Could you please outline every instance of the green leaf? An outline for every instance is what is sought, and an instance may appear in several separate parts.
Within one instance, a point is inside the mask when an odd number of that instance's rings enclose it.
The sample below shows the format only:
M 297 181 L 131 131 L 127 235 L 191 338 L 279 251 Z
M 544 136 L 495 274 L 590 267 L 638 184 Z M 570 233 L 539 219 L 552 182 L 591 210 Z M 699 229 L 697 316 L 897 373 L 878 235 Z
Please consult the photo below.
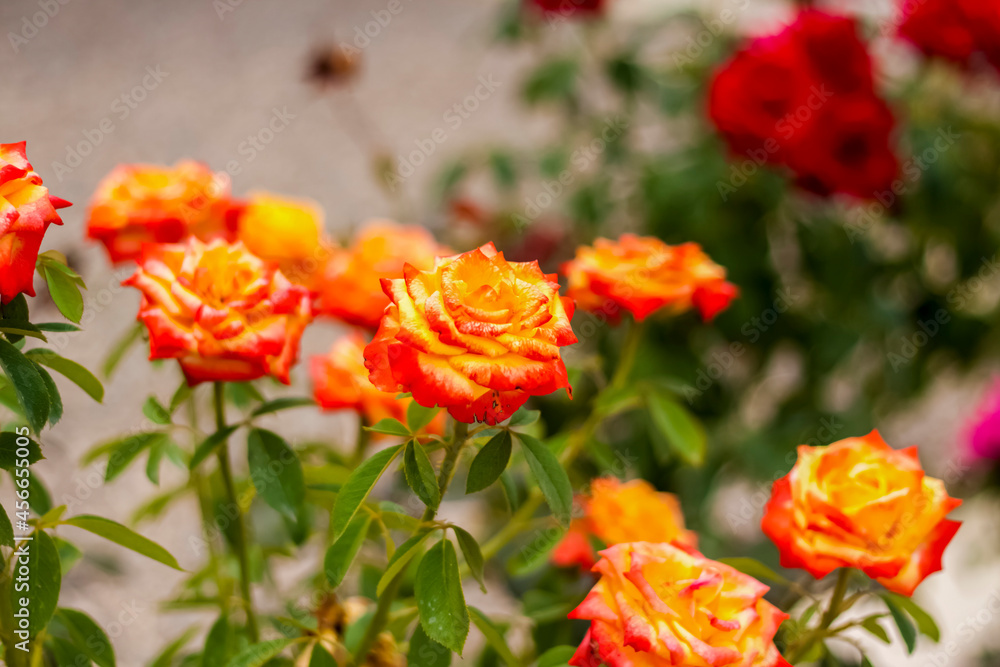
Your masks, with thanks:
M 0 469 L 11 471 L 15 469 L 17 459 L 18 441 L 20 440 L 23 445 L 26 440 L 27 458 L 29 465 L 35 463 L 43 458 L 39 445 L 25 435 L 19 435 L 15 432 L 4 431 L 0 435 Z
M 419 563 L 415 581 L 415 593 L 421 624 L 429 638 L 461 655 L 469 630 L 470 620 L 461 584 L 456 552 L 451 542 L 443 538 L 428 550 Z
M 534 437 L 524 434 L 517 434 L 530 469 L 536 480 L 549 506 L 557 520 L 564 525 L 568 525 L 572 514 L 573 492 L 568 476 L 556 457 L 546 445 Z
M 660 435 L 681 458 L 692 465 L 699 466 L 703 463 L 707 448 L 707 438 L 704 428 L 689 412 L 664 391 L 653 389 L 646 396 L 647 407 L 656 433 Z
M 42 481 L 38 474 L 32 474 L 29 478 L 29 484 L 28 488 L 30 496 L 29 501 L 30 506 L 33 511 L 40 516 L 48 513 L 52 508 L 51 496 Z
M 285 397 L 268 401 L 260 405 L 252 411 L 251 416 L 256 417 L 281 411 L 301 407 L 314 407 L 316 404 L 313 399 L 305 397 Z
M 8 319 L 0 319 L 0 332 L 8 336 L 8 338 L 17 338 L 18 340 L 22 337 L 27 336 L 46 341 L 46 337 L 38 327 L 27 321 Z M 17 340 L 11 340 L 11 342 L 17 342 Z
M 433 467 L 422 445 L 414 440 L 410 440 L 405 444 L 404 453 L 404 472 L 407 483 L 426 506 L 436 508 L 441 500 L 437 481 Z
M 893 602 L 904 610 L 915 622 L 920 633 L 928 637 L 935 642 L 940 642 L 940 631 L 936 623 L 931 615 L 921 607 L 911 598 L 892 593 L 885 593 L 881 594 L 884 599 L 891 598 Z
M 98 624 L 85 613 L 70 608 L 58 608 L 54 616 L 65 628 L 74 645 L 79 649 L 92 661 L 100 667 L 115 667 L 116 663 L 114 649 L 108 637 Z
M 892 617 L 907 647 L 908 653 L 912 654 L 916 646 L 917 632 L 915 627 L 901 606 L 898 605 L 894 599 L 884 594 L 882 597 L 887 606 Z
M 48 420 L 50 400 L 45 382 L 36 365 L 30 361 L 8 341 L 0 339 L 0 366 L 12 384 L 29 425 L 35 433 L 39 433 Z
M 451 527 L 455 534 L 464 558 L 469 567 L 472 574 L 479 584 L 483 593 L 487 593 L 484 578 L 484 559 L 479 545 L 475 538 L 469 533 L 458 526 L 452 525 Z
M 227 616 L 223 614 L 217 620 L 210 629 L 205 641 L 205 647 L 201 659 L 201 667 L 217 667 L 225 664 L 235 649 L 235 638 Z
M 743 573 L 761 581 L 768 581 L 782 585 L 787 586 L 792 583 L 786 578 L 779 574 L 763 563 L 755 559 L 746 557 L 733 557 L 729 558 L 721 558 L 717 560 Z
M 182 403 L 183 403 L 193 394 L 193 389 L 186 381 L 182 381 L 172 396 L 168 410 L 171 415 L 175 413 Z
M 861 626 L 870 633 L 885 643 L 890 644 L 891 640 L 885 629 L 879 624 L 879 619 L 883 616 L 879 615 L 873 615 L 861 621 Z
M 177 570 L 183 571 L 174 557 L 161 546 L 126 527 L 114 521 L 93 515 L 80 515 L 61 521 L 65 525 L 70 525 L 90 532 Z
M 402 444 L 378 452 L 368 459 L 352 472 L 338 494 L 331 516 L 331 537 L 335 540 L 341 536 L 359 508 L 366 499 L 376 483 L 402 449 Z
M 296 639 L 284 638 L 256 643 L 248 647 L 230 661 L 227 667 L 261 667 L 289 646 L 298 641 Z
M 373 426 L 367 428 L 367 430 L 377 433 L 404 437 L 410 435 L 410 431 L 407 427 L 397 420 L 392 418 L 386 418 L 381 420 Z
M 102 402 L 104 394 L 104 389 L 100 381 L 91 372 L 81 365 L 71 360 L 65 358 L 47 349 L 37 348 L 27 352 L 26 356 L 37 363 L 48 367 L 64 376 L 83 390 L 97 402 Z
M 110 377 L 125 355 L 134 344 L 140 340 L 145 329 L 143 324 L 137 322 L 130 327 L 119 340 L 115 343 L 104 362 L 102 366 L 102 372 L 105 377 Z
M 495 180 L 500 187 L 509 190 L 515 186 L 517 182 L 517 174 L 513 159 L 509 153 L 496 150 L 490 153 L 489 160 L 491 169 Z
M 407 665 L 411 667 L 450 667 L 452 660 L 452 651 L 444 646 L 428 637 L 421 624 L 418 623 L 411 638 L 407 658 Z
M 197 446 L 188 465 L 189 470 L 193 470 L 201 463 L 214 453 L 217 448 L 225 442 L 234 432 L 240 428 L 240 425 L 229 425 L 209 436 Z
M 48 424 L 53 425 L 59 422 L 63 414 L 63 405 L 60 393 L 56 384 L 51 376 L 45 369 L 40 366 L 35 366 L 45 385 L 49 399 L 49 407 Z
M 561 667 L 566 666 L 576 651 L 576 647 L 566 646 L 558 646 L 548 650 L 540 656 L 537 663 L 537 667 Z
M 324 568 L 327 580 L 332 588 L 339 587 L 365 541 L 372 518 L 370 514 L 366 512 L 357 514 L 337 541 L 330 546 L 326 553 L 324 561 Z
M 544 101 L 570 100 L 574 97 L 578 70 L 577 62 L 568 58 L 545 62 L 530 74 L 523 87 L 523 95 L 526 102 L 534 104 Z
M 105 481 L 110 482 L 119 476 L 140 453 L 158 442 L 166 439 L 167 435 L 162 432 L 146 432 L 136 434 L 111 443 L 110 446 Z
M 486 639 L 488 644 L 493 648 L 504 662 L 510 667 L 519 667 L 521 663 L 512 653 L 503 634 L 489 618 L 478 609 L 470 606 L 469 611 L 472 620 Z
M 54 270 L 51 264 L 47 264 L 43 268 L 42 274 L 48 285 L 50 296 L 61 313 L 68 319 L 75 323 L 79 324 L 83 313 L 84 305 L 79 283 L 64 271 Z
M 179 637 L 169 644 L 154 660 L 149 667 L 170 667 L 175 657 L 187 644 L 197 632 L 198 628 L 190 628 Z
M 143 414 L 149 419 L 156 424 L 162 425 L 171 424 L 171 413 L 163 406 L 155 396 L 149 396 L 146 400 L 142 408 Z
M 466 494 L 475 493 L 488 487 L 496 481 L 508 466 L 512 450 L 512 437 L 509 431 L 504 430 L 498 433 L 486 443 L 473 460 L 467 477 Z
M 338 667 L 335 659 L 330 654 L 323 645 L 317 642 L 313 646 L 308 667 Z
M 4 508 L 0 505 L 0 546 L 14 547 L 15 545 L 13 527 L 7 514 Z
M 540 411 L 534 410 L 529 410 L 522 408 L 515 413 L 509 420 L 508 425 L 510 428 L 525 427 L 529 426 L 537 422 L 540 417 Z
M 11 559 L 16 559 L 18 570 L 18 578 L 24 576 L 27 590 L 18 591 L 16 586 L 10 586 L 11 606 L 15 614 L 25 607 L 20 601 L 27 600 L 28 628 L 31 637 L 36 636 L 48 623 L 56 609 L 60 590 L 62 573 L 58 552 L 51 537 L 43 531 L 36 531 L 33 535 L 33 540 L 20 543 L 21 556 L 11 555 Z M 25 575 L 20 570 L 21 566 L 27 570 Z
M 565 529 L 546 530 L 528 545 L 522 546 L 520 552 L 511 558 L 507 565 L 508 571 L 514 576 L 521 576 L 535 571 L 548 563 L 548 556 L 551 552 L 562 540 L 565 535 Z
M 381 596 L 390 582 L 411 562 L 416 555 L 420 553 L 419 546 L 431 535 L 431 531 L 426 530 L 409 538 L 396 549 L 389 561 L 385 571 L 377 584 L 376 595 Z
M 165 454 L 166 454 L 168 447 L 172 444 L 168 437 L 154 443 L 149 452 L 146 469 L 147 478 L 155 485 L 159 486 L 160 465 Z
M 35 324 L 38 330 L 46 332 L 74 332 L 81 331 L 80 327 L 73 324 L 62 322 L 55 322 L 51 323 L 41 323 Z
M 407 425 L 411 433 L 418 433 L 434 420 L 441 410 L 437 407 L 424 407 L 415 401 L 411 401 L 407 409 Z
M 250 475 L 254 485 L 260 495 L 269 506 L 293 520 L 305 500 L 305 483 L 301 463 L 297 455 L 282 438 L 273 432 L 261 429 L 252 429 L 248 438 L 248 451 Z

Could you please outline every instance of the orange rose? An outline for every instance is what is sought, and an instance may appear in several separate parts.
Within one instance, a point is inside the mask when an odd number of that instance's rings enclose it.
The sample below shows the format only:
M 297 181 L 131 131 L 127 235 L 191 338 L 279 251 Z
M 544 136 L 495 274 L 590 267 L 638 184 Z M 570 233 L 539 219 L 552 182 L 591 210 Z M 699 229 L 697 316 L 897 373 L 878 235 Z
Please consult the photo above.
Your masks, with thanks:
M 601 559 L 593 570 L 602 577 L 583 602 L 568 617 L 591 620 L 591 627 L 569 664 L 579 667 L 770 667 L 788 665 L 772 641 L 779 626 L 788 616 L 762 598 L 769 587 L 727 565 L 708 559 L 694 551 L 667 544 L 639 542 L 618 544 L 601 552 Z
M 356 235 L 349 249 L 333 254 L 325 268 L 319 286 L 318 309 L 320 313 L 338 318 L 348 323 L 374 330 L 378 327 L 384 310 L 389 303 L 381 288 L 380 279 L 398 277 L 407 263 L 420 270 L 427 270 L 433 268 L 436 257 L 453 254 L 451 250 L 438 244 L 427 230 L 418 226 L 400 226 L 387 221 L 374 221 L 365 225 Z
M 37 259 L 42 240 L 50 224 L 63 224 L 56 209 L 67 207 L 70 203 L 49 194 L 48 189 L 42 185 L 42 180 L 27 160 L 25 149 L 26 143 L 0 144 L 0 302 L 7 304 L 21 292 L 34 297 L 33 278 Z
M 607 546 L 628 542 L 677 543 L 694 549 L 697 545 L 697 537 L 693 532 L 685 530 L 683 514 L 676 496 L 658 491 L 646 481 L 639 479 L 624 483 L 615 478 L 597 478 L 591 482 L 590 495 L 578 499 L 583 511 L 583 516 L 573 521 L 567 534 L 553 552 L 552 559 L 555 564 L 562 567 L 577 565 L 585 569 L 591 569 L 597 560 L 591 541 L 592 536 Z
M 213 173 L 205 164 L 187 160 L 170 167 L 144 164 L 120 164 L 99 183 L 90 205 L 87 236 L 104 244 L 112 262 L 138 261 L 143 243 L 177 243 L 192 235 L 204 241 L 217 237 L 232 238 L 233 216 L 229 198 L 230 182 L 227 173 Z
M 569 386 L 565 365 L 560 357 L 560 347 L 577 342 L 570 325 L 572 302 L 559 296 L 556 276 L 543 274 L 537 263 L 510 263 L 490 244 L 466 253 L 438 259 L 431 271 L 421 271 L 408 264 L 404 266 L 402 279 L 382 279 L 382 287 L 390 299 L 377 334 L 364 353 L 372 384 L 388 392 L 410 392 L 420 405 L 446 407 L 454 418 L 462 422 L 485 421 L 491 425 L 509 418 L 531 395 L 544 395 Z
M 726 270 L 715 263 L 694 242 L 670 246 L 656 238 L 624 234 L 617 243 L 600 237 L 593 245 L 578 248 L 575 258 L 561 267 L 568 280 L 567 295 L 574 299 L 580 307 L 590 312 L 602 314 L 613 322 L 619 322 L 623 308 L 640 321 L 661 308 L 665 308 L 675 315 L 696 308 L 705 320 L 709 321 L 726 308 L 738 294 L 738 288 L 725 280 Z
M 333 246 L 325 237 L 322 208 L 314 201 L 285 198 L 266 193 L 253 193 L 239 215 L 239 228 L 238 237 L 251 252 L 261 258 L 278 264 L 283 274 L 294 283 L 312 287 L 319 271 L 329 258 Z
M 311 318 L 309 293 L 305 288 L 291 284 L 276 267 L 249 253 L 242 243 L 229 244 L 220 239 L 206 244 L 192 237 L 185 244 L 145 245 L 136 273 L 122 283 L 140 289 L 143 297 L 138 318 L 146 325 L 150 335 L 151 359 L 177 358 L 190 385 L 205 381 L 244 381 L 270 375 L 288 385 L 290 367 L 295 362 L 302 333 Z
M 406 424 L 407 409 L 412 399 L 400 398 L 394 393 L 381 391 L 370 382 L 364 360 L 365 339 L 360 333 L 355 332 L 337 340 L 326 356 L 313 356 L 310 362 L 310 371 L 314 386 L 314 397 L 321 407 L 328 410 L 355 409 L 369 426 L 387 418 L 394 418 Z M 425 430 L 430 434 L 443 434 L 444 416 L 441 412 Z
M 844 439 L 827 447 L 799 446 L 797 462 L 789 474 L 775 483 L 761 527 L 780 550 L 782 566 L 807 569 L 817 579 L 842 566 L 860 569 L 892 591 L 909 597 L 924 578 L 941 569 L 941 555 L 961 524 L 944 517 L 962 502 L 947 495 L 943 481 L 925 476 L 914 448 L 895 450 L 887 445 L 876 430 L 864 437 Z

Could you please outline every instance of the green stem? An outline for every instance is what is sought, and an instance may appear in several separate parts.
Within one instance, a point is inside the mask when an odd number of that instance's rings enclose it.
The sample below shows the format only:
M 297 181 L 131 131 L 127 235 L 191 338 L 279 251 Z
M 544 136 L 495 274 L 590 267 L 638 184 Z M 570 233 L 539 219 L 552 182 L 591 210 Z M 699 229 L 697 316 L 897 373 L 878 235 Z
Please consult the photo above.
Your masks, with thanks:
M 363 665 L 376 639 L 386 626 L 390 615 L 391 607 L 397 596 L 406 573 L 404 567 L 390 582 L 379 598 L 375 613 L 353 657 L 353 665 Z M 439 493 L 442 500 L 454 476 L 457 462 L 463 449 L 468 441 L 468 424 L 455 422 L 452 441 L 441 466 L 438 476 Z M 434 520 L 438 508 L 428 506 L 422 516 L 422 523 L 426 524 Z M 433 527 L 424 525 L 420 531 L 431 531 Z
M 844 610 L 844 602 L 851 574 L 850 568 L 841 568 L 838 572 L 837 580 L 827 608 L 824 613 L 818 626 L 803 636 L 800 641 L 794 642 L 788 649 L 785 656 L 786 660 L 793 665 L 804 656 L 809 654 L 815 643 L 831 635 L 829 628 Z
M 234 546 L 239 561 L 241 594 L 246 615 L 247 629 L 252 643 L 259 642 L 259 632 L 252 602 L 249 557 L 246 524 L 243 509 L 239 502 L 234 483 L 227 440 L 217 450 L 217 457 L 227 497 L 235 513 L 234 536 Z M 214 397 L 216 424 L 218 431 L 226 428 L 224 409 L 224 384 L 217 381 L 214 385 Z
M 521 532 L 525 526 L 532 520 L 534 513 L 543 501 L 543 496 L 539 488 L 534 488 L 529 496 L 507 524 L 483 545 L 482 552 L 484 559 L 489 560 Z M 626 334 L 618 364 L 610 382 L 601 392 L 601 396 L 624 388 L 635 364 L 645 328 L 640 322 L 632 322 Z M 565 467 L 569 466 L 583 450 L 603 420 L 604 415 L 593 409 L 584 424 L 571 435 L 567 445 L 559 455 L 559 462 Z

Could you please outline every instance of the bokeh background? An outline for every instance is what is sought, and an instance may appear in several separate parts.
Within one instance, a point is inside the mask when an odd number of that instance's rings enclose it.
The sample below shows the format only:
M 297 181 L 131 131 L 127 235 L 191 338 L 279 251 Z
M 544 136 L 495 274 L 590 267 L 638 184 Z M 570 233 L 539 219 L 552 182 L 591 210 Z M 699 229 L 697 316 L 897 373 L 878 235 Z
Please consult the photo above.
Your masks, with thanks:
M 192 157 L 231 174 L 236 196 L 262 189 L 316 200 L 325 208 L 327 231 L 342 239 L 367 219 L 387 217 L 445 230 L 456 222 L 436 193 L 441 172 L 453 159 L 487 144 L 519 150 L 558 140 L 561 124 L 557 112 L 527 110 L 520 100 L 521 81 L 544 54 L 495 40 L 502 1 L 402 0 L 403 10 L 365 39 L 355 40 L 386 4 L 380 0 L 214 0 L 133 1 L 91 0 L 5 0 L 0 6 L 3 141 L 27 140 L 29 158 L 52 192 L 76 204 L 63 213 L 64 226 L 49 230 L 45 246 L 63 251 L 89 285 L 84 332 L 66 338 L 60 353 L 96 370 L 116 339 L 132 325 L 139 296 L 117 285 L 132 269 L 110 267 L 101 248 L 84 240 L 85 206 L 99 179 L 121 162 L 169 163 Z M 955 515 L 966 522 L 945 556 L 945 570 L 922 585 L 917 598 L 936 615 L 944 633 L 941 645 L 924 644 L 908 659 L 898 649 L 869 643 L 874 664 L 975 666 L 988 648 L 1000 649 L 1000 571 L 994 558 L 1000 534 L 1000 503 L 990 495 L 973 497 Z M 150 366 L 134 348 L 109 383 L 103 405 L 67 399 L 64 420 L 44 440 L 47 460 L 35 467 L 59 504 L 127 522 L 138 502 L 156 493 L 138 467 L 105 487 L 100 464 L 78 465 L 81 455 L 97 443 L 141 426 L 136 416 L 152 386 L 175 387 L 178 373 L 172 365 Z M 87 558 L 65 579 L 62 605 L 84 609 L 105 626 L 123 665 L 145 665 L 166 641 L 203 617 L 181 610 L 164 613 L 160 606 L 181 578 L 155 564 L 83 538 Z M 997 368 L 985 361 L 959 372 L 943 366 L 919 393 L 877 420 L 884 437 L 897 446 L 919 444 L 928 471 L 956 486 L 967 475 L 953 457 L 971 408 Z M 709 506 L 695 510 L 737 543 L 754 543 L 767 485 L 739 474 L 728 476 Z M 139 527 L 177 555 L 182 565 L 198 561 L 189 538 L 201 531 L 194 504 L 176 506 L 158 520 Z M 349 84 L 323 88 L 308 78 L 312 56 L 319 50 L 342 42 L 360 47 L 360 69 Z M 441 127 L 447 136 L 393 195 L 379 185 L 375 157 L 408 154 Z M 665 11 L 689 6 L 708 18 L 733 3 L 617 0 L 608 19 L 631 30 Z M 309 412 L 281 418 L 285 436 L 350 442 L 355 428 L 350 417 Z M 749 0 L 732 29 L 752 31 L 774 26 L 791 11 L 787 3 Z M 761 411 L 796 371 L 778 361 L 745 401 L 747 411 Z M 340 331 L 325 323 L 308 330 L 303 355 L 322 352 Z M 916 65 L 896 47 L 876 42 L 875 51 L 888 70 L 904 71 Z M 453 128 L 445 116 L 485 82 L 493 89 Z M 446 502 L 445 516 L 463 516 L 462 523 L 491 520 L 473 501 Z M 842 2 L 836 6 L 883 20 L 894 12 L 891 2 Z M 685 131 L 684 124 L 666 125 L 639 141 L 668 145 Z M 495 593 L 486 601 L 469 589 L 470 603 L 501 612 L 514 609 L 513 601 Z M 285 564 L 281 574 L 291 581 L 316 564 L 319 553 Z M 553 40 L 586 53 L 592 43 L 553 31 Z M 59 8 L 40 28 L 26 28 L 45 3 Z M 980 100 L 984 113 L 1000 114 L 1000 94 Z M 668 35 L 654 45 L 665 52 L 685 43 Z M 300 393 L 308 390 L 303 366 L 295 372 Z M 799 434 L 821 429 L 823 422 L 797 428 Z M 162 488 L 181 482 L 165 471 Z M 52 304 L 32 308 L 55 316 Z M 80 398 L 69 386 L 63 395 Z

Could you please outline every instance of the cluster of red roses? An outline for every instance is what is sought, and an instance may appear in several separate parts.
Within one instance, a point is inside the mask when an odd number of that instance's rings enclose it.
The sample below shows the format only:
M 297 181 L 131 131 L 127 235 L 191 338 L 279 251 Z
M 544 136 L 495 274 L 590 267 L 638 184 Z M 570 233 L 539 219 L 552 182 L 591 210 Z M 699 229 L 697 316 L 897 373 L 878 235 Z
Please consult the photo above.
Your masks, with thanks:
M 890 187 L 899 167 L 891 145 L 895 121 L 889 107 L 875 92 L 872 62 L 855 20 L 808 9 L 801 11 L 792 24 L 778 34 L 752 40 L 716 72 L 710 88 L 709 115 L 734 152 L 761 164 L 783 165 L 792 171 L 802 188 L 824 195 L 839 192 L 866 199 Z
M 902 0 L 902 18 L 899 29 L 900 35 L 910 41 L 927 55 L 941 57 L 966 66 L 974 65 L 979 60 L 983 60 L 996 69 L 1000 69 L 1000 3 L 996 0 Z

